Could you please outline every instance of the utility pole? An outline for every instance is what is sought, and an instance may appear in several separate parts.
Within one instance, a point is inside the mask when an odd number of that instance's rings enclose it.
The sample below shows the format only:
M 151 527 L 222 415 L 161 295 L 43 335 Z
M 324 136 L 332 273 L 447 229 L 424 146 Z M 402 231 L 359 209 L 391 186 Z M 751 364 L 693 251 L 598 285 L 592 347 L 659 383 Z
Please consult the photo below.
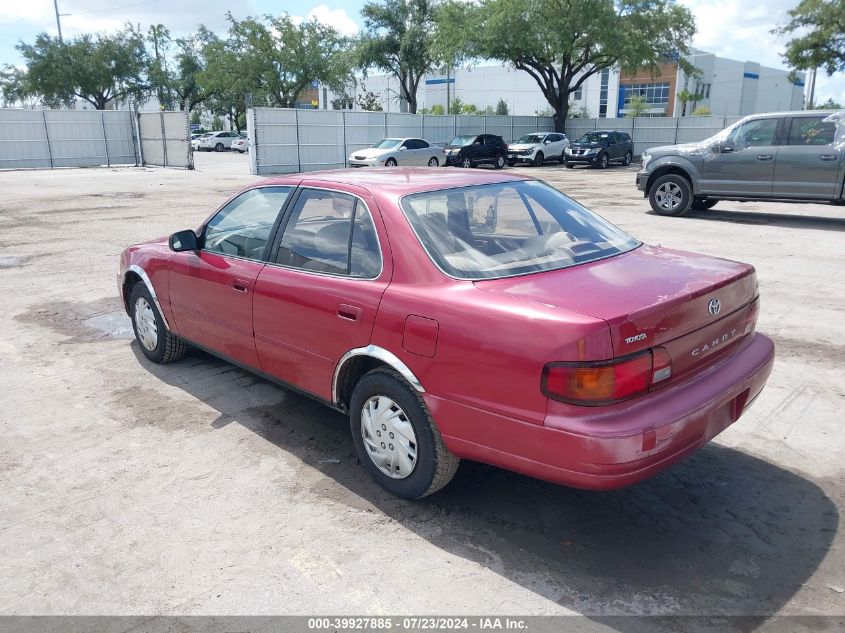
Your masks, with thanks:
M 446 70 L 446 110 L 445 114 L 448 115 L 450 114 L 450 67 L 447 63 Z
M 817 68 L 813 68 L 811 71 L 810 87 L 809 90 L 808 105 L 807 109 L 812 111 L 814 104 L 814 94 Z
M 58 7 L 58 0 L 54 0 L 54 6 L 56 18 L 58 32 L 58 36 L 60 43 L 63 43 L 62 33 L 60 19 L 60 15 Z

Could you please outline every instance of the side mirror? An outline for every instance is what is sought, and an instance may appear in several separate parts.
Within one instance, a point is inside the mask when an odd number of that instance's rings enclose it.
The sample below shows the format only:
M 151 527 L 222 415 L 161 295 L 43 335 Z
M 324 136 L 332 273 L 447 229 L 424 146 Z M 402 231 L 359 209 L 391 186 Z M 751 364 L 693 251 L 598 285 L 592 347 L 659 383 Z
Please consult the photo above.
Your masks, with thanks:
M 177 232 L 171 235 L 168 242 L 171 250 L 175 252 L 194 251 L 199 251 L 198 238 L 194 231 L 189 229 Z
M 545 145 L 551 144 L 552 141 L 548 139 L 547 138 L 544 142 Z
M 729 153 L 733 152 L 735 148 L 732 143 L 726 141 L 717 145 L 717 150 L 721 153 Z
M 407 149 L 407 147 L 403 145 L 398 148 L 400 150 L 398 151 L 403 151 Z

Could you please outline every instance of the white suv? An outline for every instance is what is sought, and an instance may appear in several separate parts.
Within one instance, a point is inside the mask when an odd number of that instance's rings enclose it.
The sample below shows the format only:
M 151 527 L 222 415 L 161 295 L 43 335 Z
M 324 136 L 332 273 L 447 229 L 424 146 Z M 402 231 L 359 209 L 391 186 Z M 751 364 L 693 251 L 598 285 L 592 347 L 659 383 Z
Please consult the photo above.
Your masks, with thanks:
M 232 144 L 241 136 L 236 132 L 216 132 L 205 138 L 200 140 L 197 148 L 202 151 L 214 151 L 221 152 L 231 148 Z
M 511 166 L 519 162 L 526 162 L 538 167 L 548 160 L 556 160 L 563 164 L 565 150 L 570 144 L 565 134 L 549 132 L 528 133 L 516 141 L 508 145 L 507 162 Z

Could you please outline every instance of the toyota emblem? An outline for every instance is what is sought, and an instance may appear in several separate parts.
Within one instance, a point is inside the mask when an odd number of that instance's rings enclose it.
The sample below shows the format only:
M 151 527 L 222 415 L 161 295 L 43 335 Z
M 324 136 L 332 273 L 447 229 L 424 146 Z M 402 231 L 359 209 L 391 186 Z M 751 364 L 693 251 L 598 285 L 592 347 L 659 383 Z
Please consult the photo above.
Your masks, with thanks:
M 711 299 L 708 305 L 708 311 L 711 316 L 716 316 L 720 313 L 721 305 L 719 299 Z

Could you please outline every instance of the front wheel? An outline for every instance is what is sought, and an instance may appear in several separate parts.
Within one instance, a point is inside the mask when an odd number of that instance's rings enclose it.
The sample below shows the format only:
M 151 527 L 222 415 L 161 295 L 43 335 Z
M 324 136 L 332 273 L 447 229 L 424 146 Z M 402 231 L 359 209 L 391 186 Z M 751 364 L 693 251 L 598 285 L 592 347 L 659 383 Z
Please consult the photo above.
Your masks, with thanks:
M 394 158 L 390 158 L 385 161 L 385 166 L 388 167 L 393 167 L 397 166 L 397 162 Z
M 439 162 L 437 158 L 432 156 L 428 162 L 428 166 L 431 167 L 435 167 L 439 166 Z
M 505 166 L 506 162 L 506 159 L 504 155 L 500 155 L 496 157 L 495 162 L 495 168 L 497 169 L 501 169 Z
M 703 199 L 697 198 L 693 200 L 691 205 L 691 209 L 699 211 L 708 210 L 715 206 L 719 201 L 714 199 Z
M 153 362 L 162 364 L 181 359 L 186 354 L 186 346 L 183 340 L 171 333 L 166 327 L 157 306 L 145 284 L 140 282 L 134 285 L 130 294 L 130 315 L 136 339 L 143 354 Z
M 398 497 L 416 499 L 432 494 L 447 484 L 455 474 L 460 460 L 447 450 L 437 427 L 420 396 L 391 369 L 381 368 L 367 373 L 354 388 L 350 404 L 350 423 L 353 441 L 363 467 L 381 486 Z
M 532 166 L 537 167 L 542 166 L 544 160 L 544 156 L 542 152 L 537 152 L 532 162 Z
M 675 174 L 667 174 L 656 179 L 649 190 L 649 201 L 652 208 L 657 214 L 665 216 L 679 216 L 685 213 L 690 207 L 692 200 L 692 190 L 689 181 L 681 175 Z
M 467 156 L 462 159 L 461 166 L 464 168 L 469 168 L 473 167 L 473 163 L 471 157 Z
M 564 160 L 564 164 L 567 169 L 572 169 L 574 168 L 574 164 Z
M 598 157 L 598 161 L 596 164 L 597 167 L 601 169 L 607 169 L 609 162 L 609 158 L 607 153 L 603 153 Z

